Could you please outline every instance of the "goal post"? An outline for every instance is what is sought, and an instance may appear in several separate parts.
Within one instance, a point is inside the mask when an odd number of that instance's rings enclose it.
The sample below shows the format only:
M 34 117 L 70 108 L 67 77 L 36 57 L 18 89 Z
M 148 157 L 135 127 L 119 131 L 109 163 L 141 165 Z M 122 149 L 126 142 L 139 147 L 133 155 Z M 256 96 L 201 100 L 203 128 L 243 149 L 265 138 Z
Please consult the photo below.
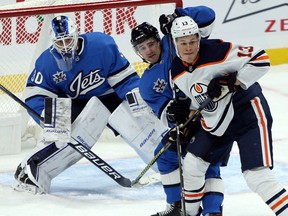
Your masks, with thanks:
M 96 31 L 103 32 L 112 36 L 118 45 L 120 50 L 133 65 L 136 70 L 140 75 L 147 66 L 133 50 L 130 43 L 130 35 L 132 29 L 143 22 L 148 22 L 159 29 L 158 17 L 163 13 L 166 14 L 173 13 L 176 7 L 182 7 L 182 0 L 81 0 L 28 0 L 16 4 L 0 6 L 0 54 L 1 58 L 0 63 L 0 83 L 21 99 L 28 75 L 32 72 L 36 58 L 47 48 L 51 45 L 51 41 L 49 33 L 51 19 L 58 14 L 64 14 L 74 19 L 77 25 L 80 34 Z M 35 123 L 20 106 L 0 90 L 0 130 L 6 128 L 5 117 L 9 114 L 15 114 L 18 120 L 20 114 L 21 128 L 21 134 L 19 139 L 23 142 L 27 137 L 27 133 L 35 137 Z M 0 156 L 2 142 L 0 133 Z

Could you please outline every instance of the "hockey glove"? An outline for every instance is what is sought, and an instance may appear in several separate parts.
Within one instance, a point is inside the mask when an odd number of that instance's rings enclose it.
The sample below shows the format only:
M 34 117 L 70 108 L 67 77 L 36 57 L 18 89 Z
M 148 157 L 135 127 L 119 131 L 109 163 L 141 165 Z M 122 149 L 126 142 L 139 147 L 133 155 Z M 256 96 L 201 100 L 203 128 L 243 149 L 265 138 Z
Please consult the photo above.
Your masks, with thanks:
M 176 101 L 173 101 L 167 108 L 167 117 L 168 121 L 175 124 L 176 122 L 182 124 L 180 123 L 184 123 L 188 116 L 190 112 L 190 101 L 184 100 L 180 100 Z
M 165 135 L 162 140 L 163 144 L 164 143 L 170 142 L 171 144 L 169 148 L 168 149 L 172 151 L 177 151 L 177 129 L 178 128 L 174 127 L 170 129 Z M 180 143 L 181 147 L 182 147 L 184 135 L 182 131 L 180 129 L 179 131 L 179 135 Z
M 171 33 L 172 22 L 173 22 L 176 17 L 177 19 L 178 15 L 175 13 L 171 14 L 168 15 L 162 14 L 159 18 L 160 29 L 163 34 L 166 35 Z
M 191 121 L 183 128 L 182 129 L 180 124 L 179 134 L 180 142 L 182 147 L 186 148 L 187 145 L 196 132 L 201 126 L 200 121 L 196 120 L 197 121 Z M 174 127 L 169 130 L 169 132 L 164 136 L 163 141 L 164 143 L 169 141 L 170 142 L 173 144 L 168 148 L 171 150 L 177 150 L 177 131 L 176 127 Z
M 218 77 L 213 78 L 210 82 L 207 89 L 207 94 L 212 98 L 214 102 L 216 102 L 224 98 L 228 93 L 234 92 L 240 87 L 235 85 L 237 74 L 237 72 L 233 72 L 233 73 L 226 74 Z

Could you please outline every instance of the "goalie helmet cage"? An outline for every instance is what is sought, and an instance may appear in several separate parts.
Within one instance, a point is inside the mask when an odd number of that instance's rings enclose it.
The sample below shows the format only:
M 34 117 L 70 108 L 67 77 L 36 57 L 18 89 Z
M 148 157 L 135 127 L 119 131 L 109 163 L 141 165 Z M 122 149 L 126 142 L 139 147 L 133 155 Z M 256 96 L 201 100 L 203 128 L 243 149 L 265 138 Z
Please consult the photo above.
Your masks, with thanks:
M 130 37 L 131 29 L 143 22 L 148 22 L 159 29 L 158 17 L 163 13 L 166 14 L 173 13 L 176 7 L 182 7 L 182 0 L 136 0 L 132 1 L 128 0 L 73 0 L 28 0 L 14 4 L 0 6 L 0 53 L 1 57 L 0 68 L 0 83 L 21 99 L 26 82 L 27 77 L 33 70 L 35 61 L 42 52 L 51 45 L 49 33 L 50 29 L 50 22 L 52 18 L 59 14 L 69 15 L 76 23 L 80 34 L 96 31 L 103 32 L 112 36 L 118 45 L 120 50 L 134 66 L 136 71 L 141 74 L 147 66 L 134 52 L 130 43 Z M 37 135 L 35 129 L 39 128 L 23 109 L 3 92 L 0 89 L 0 116 L 1 122 L 0 127 L 5 126 L 5 117 L 11 114 L 21 115 L 21 133 L 22 139 L 26 139 L 28 134 L 33 136 Z M 1 153 L 1 138 L 0 140 L 0 155 Z

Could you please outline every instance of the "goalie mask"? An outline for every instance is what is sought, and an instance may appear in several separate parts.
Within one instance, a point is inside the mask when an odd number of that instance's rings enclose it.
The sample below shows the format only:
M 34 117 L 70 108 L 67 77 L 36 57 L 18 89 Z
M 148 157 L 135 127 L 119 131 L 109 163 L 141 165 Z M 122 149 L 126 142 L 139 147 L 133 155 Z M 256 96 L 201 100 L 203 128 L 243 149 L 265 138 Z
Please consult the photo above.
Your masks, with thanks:
M 130 41 L 133 47 L 136 54 L 142 58 L 144 62 L 147 62 L 140 53 L 138 49 L 137 50 L 137 45 L 140 44 L 150 38 L 155 38 L 157 42 L 160 42 L 160 37 L 158 31 L 155 27 L 150 24 L 146 22 L 143 22 L 143 23 L 133 29 L 132 28 L 131 35 L 131 41 Z
M 175 47 L 177 56 L 180 58 L 179 53 L 177 47 L 176 40 L 177 38 L 186 36 L 191 35 L 198 34 L 198 40 L 200 41 L 201 38 L 199 29 L 197 24 L 191 17 L 187 16 L 183 16 L 177 18 L 173 21 L 171 29 L 171 33 Z M 198 50 L 199 52 L 199 47 L 200 43 L 198 43 Z
M 53 44 L 52 48 L 50 50 L 51 53 L 54 57 L 58 65 L 59 69 L 64 70 L 62 71 L 67 71 L 71 70 L 75 61 L 75 57 L 77 54 L 75 53 L 76 47 L 77 49 L 78 35 L 77 27 L 75 24 L 71 19 L 66 16 L 58 16 L 52 19 L 51 28 L 51 36 Z

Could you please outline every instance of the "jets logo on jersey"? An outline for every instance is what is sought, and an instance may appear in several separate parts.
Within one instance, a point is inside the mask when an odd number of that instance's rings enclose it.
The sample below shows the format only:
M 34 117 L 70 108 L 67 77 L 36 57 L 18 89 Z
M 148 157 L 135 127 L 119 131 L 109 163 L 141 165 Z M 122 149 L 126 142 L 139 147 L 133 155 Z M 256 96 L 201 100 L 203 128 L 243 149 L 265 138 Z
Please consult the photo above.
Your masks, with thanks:
M 71 97 L 73 98 L 77 98 L 80 95 L 84 95 L 88 92 L 98 87 L 104 83 L 105 82 L 105 78 L 100 76 L 99 72 L 102 70 L 98 69 L 94 71 L 92 71 L 87 75 L 83 76 L 83 72 L 80 72 L 71 83 L 70 86 L 70 91 L 75 95 Z
M 202 83 L 194 83 L 190 89 L 190 91 L 193 96 L 199 105 L 200 105 L 208 98 L 207 89 L 207 85 L 206 85 Z M 217 107 L 217 101 L 215 104 L 212 100 L 204 109 L 207 111 L 214 111 Z
M 159 77 L 155 83 L 154 81 L 154 85 L 153 89 L 157 92 L 160 93 L 164 93 L 163 92 L 167 84 L 164 79 L 159 79 Z
M 65 80 L 66 80 L 66 74 L 62 71 L 58 72 L 57 70 L 56 74 L 53 74 L 53 80 L 57 83 L 59 83 Z

